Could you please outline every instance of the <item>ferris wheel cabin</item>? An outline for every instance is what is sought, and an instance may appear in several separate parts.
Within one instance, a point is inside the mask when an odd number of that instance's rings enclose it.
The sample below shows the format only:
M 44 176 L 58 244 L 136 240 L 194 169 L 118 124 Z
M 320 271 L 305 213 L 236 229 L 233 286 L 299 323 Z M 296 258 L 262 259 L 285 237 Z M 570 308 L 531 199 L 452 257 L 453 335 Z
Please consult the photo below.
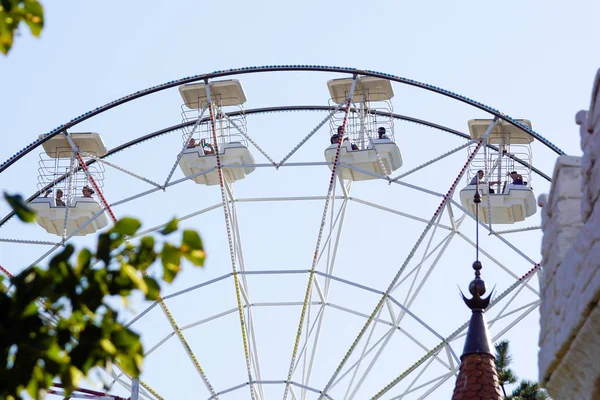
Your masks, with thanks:
M 358 78 L 351 100 L 351 106 L 347 114 L 345 129 L 341 133 L 341 127 L 346 116 L 344 106 L 330 121 L 331 144 L 325 149 L 325 159 L 330 163 L 328 168 L 332 169 L 339 146 L 339 172 L 343 179 L 354 181 L 378 179 L 379 176 L 388 176 L 391 172 L 400 168 L 402 164 L 402 159 L 400 151 L 394 140 L 394 129 L 391 100 L 394 94 L 390 80 L 373 77 Z M 328 85 L 331 98 L 330 103 L 341 105 L 345 104 L 350 94 L 353 79 L 349 78 L 329 80 Z
M 81 171 L 74 153 L 69 143 L 64 135 L 58 135 L 41 144 L 46 152 L 40 155 L 39 167 L 38 186 L 41 189 L 52 185 L 52 189 L 47 190 L 42 196 L 30 201 L 29 206 L 36 211 L 36 221 L 49 233 L 59 235 L 70 235 L 77 231 L 75 235 L 80 236 L 93 233 L 109 224 L 101 204 L 92 196 L 93 190 L 86 190 L 91 186 L 88 177 Z M 107 154 L 107 149 L 98 133 L 71 133 L 70 136 L 84 162 L 92 157 L 101 157 Z M 101 185 L 103 180 L 103 169 L 96 163 L 88 167 L 90 173 L 97 185 Z
M 535 214 L 537 210 L 536 200 L 531 185 L 531 150 L 530 145 L 534 140 L 533 136 L 506 121 L 499 121 L 492 129 L 486 140 L 486 144 L 496 147 L 498 152 L 494 153 L 486 147 L 473 158 L 467 176 L 469 184 L 459 193 L 462 206 L 473 216 L 476 212 L 476 206 L 473 200 L 478 187 L 482 197 L 479 206 L 479 219 L 489 224 L 510 224 L 521 221 Z M 494 121 L 487 119 L 475 119 L 468 122 L 470 134 L 473 139 L 480 139 Z M 531 129 L 531 122 L 527 120 L 517 120 L 522 124 Z M 526 166 L 516 161 L 516 159 L 523 161 Z M 472 145 L 469 151 L 473 150 Z
M 183 138 L 185 148 L 180 158 L 179 165 L 185 176 L 194 180 L 197 184 L 216 185 L 220 183 L 218 167 L 220 162 L 223 177 L 228 183 L 243 179 L 249 174 L 255 170 L 253 157 L 247 145 L 246 134 L 247 125 L 242 105 L 246 102 L 246 97 L 239 80 L 227 80 L 210 83 L 210 103 L 208 100 L 207 85 L 203 83 L 189 84 L 180 86 L 179 90 L 185 106 L 182 112 L 183 121 L 190 123 L 184 130 Z M 229 107 L 235 116 L 229 116 L 224 112 L 224 107 Z

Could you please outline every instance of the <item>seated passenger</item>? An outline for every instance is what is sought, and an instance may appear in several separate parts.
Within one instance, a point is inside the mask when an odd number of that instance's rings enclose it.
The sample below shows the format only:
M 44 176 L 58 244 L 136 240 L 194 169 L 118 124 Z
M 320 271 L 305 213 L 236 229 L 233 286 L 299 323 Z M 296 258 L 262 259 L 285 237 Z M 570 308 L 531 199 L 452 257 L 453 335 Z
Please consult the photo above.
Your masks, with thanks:
M 206 139 L 201 139 L 200 144 L 204 152 L 204 154 L 208 155 L 215 154 L 214 149 L 211 143 L 208 143 L 204 140 Z
M 56 206 L 63 207 L 67 206 L 66 205 L 64 201 L 62 199 L 63 195 L 63 191 L 60 189 L 59 188 L 56 192 L 55 201 Z
M 486 184 L 482 180 L 484 176 L 484 174 L 483 170 L 478 170 L 476 175 L 472 178 L 469 184 L 469 185 Z M 490 186 L 494 185 L 499 184 L 502 182 L 500 181 L 490 181 L 489 184 L 489 193 L 494 194 L 494 189 Z
M 358 146 L 354 143 L 352 143 L 351 146 L 351 150 L 359 150 Z M 343 142 L 348 142 L 349 140 L 349 138 L 347 137 L 343 139 Z
M 512 184 L 515 185 L 525 185 L 525 184 L 523 180 L 522 175 L 519 174 L 515 171 L 509 172 L 512 179 Z
M 88 198 L 92 198 L 92 195 L 95 193 L 93 189 L 92 189 L 87 185 L 83 187 L 82 190 L 83 197 Z M 58 193 L 57 194 L 58 196 Z
M 330 140 L 331 144 L 335 144 L 339 143 L 342 139 L 344 135 L 344 131 L 343 126 L 339 126 L 337 129 L 337 133 L 331 136 Z
M 379 127 L 378 130 L 378 138 L 381 139 L 388 139 L 390 138 L 386 135 L 386 131 L 385 127 Z
M 185 147 L 188 149 L 196 147 L 195 139 L 193 138 L 191 138 L 188 142 L 187 146 Z

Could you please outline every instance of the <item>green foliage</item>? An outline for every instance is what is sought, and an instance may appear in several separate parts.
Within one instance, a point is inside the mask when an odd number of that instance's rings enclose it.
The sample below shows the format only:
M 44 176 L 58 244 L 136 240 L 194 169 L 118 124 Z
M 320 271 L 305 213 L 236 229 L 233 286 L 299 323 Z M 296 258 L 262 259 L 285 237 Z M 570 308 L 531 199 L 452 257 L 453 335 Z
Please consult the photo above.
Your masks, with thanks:
M 27 204 L 24 200 L 21 195 L 10 195 L 4 191 L 4 197 L 8 204 L 12 207 L 16 214 L 18 218 L 24 222 L 29 223 L 35 221 L 35 213 Z
M 510 396 L 506 397 L 507 400 L 545 400 L 549 398 L 546 392 L 542 389 L 540 389 L 538 383 L 526 380 L 522 380 L 519 385 L 512 393 Z
M 44 15 L 43 8 L 39 1 L 35 0 L 0 0 L 0 51 L 6 55 L 10 50 L 13 44 L 14 37 L 22 21 L 28 26 L 31 33 L 34 37 L 39 37 L 44 25 Z
M 517 388 L 513 390 L 511 394 L 507 396 L 506 387 L 507 385 L 516 383 L 518 379 L 514 373 L 509 367 L 512 361 L 512 357 L 509 351 L 509 342 L 505 340 L 495 344 L 496 355 L 495 356 L 495 363 L 498 375 L 500 387 L 502 389 L 505 400 L 545 400 L 549 398 L 546 392 L 539 387 L 538 383 L 526 380 L 522 380 Z
M 495 349 L 496 353 L 495 358 L 495 363 L 498 375 L 499 383 L 505 397 L 507 396 L 505 388 L 506 385 L 516 383 L 517 379 L 513 371 L 509 367 L 512 361 L 512 357 L 509 352 L 509 342 L 505 340 L 495 344 Z
M 85 248 L 76 253 L 74 247 L 69 244 L 52 258 L 46 270 L 33 265 L 9 280 L 12 290 L 8 293 L 1 279 L 0 304 L 0 399 L 18 399 L 25 390 L 32 398 L 42 398 L 43 390 L 48 388 L 57 377 L 69 392 L 77 387 L 79 380 L 96 367 L 106 367 L 115 362 L 127 373 L 133 376 L 140 376 L 144 352 L 139 335 L 120 323 L 118 311 L 112 308 L 106 300 L 116 295 L 125 298 L 134 292 L 143 293 L 147 300 L 160 300 L 160 285 L 156 279 L 147 274 L 149 267 L 160 260 L 164 280 L 171 283 L 180 270 L 182 257 L 190 260 L 194 265 L 203 266 L 205 256 L 200 236 L 194 231 L 183 231 L 180 245 L 167 242 L 157 245 L 151 236 L 142 237 L 137 245 L 130 244 L 126 239 L 137 232 L 142 224 L 133 218 L 123 218 L 111 229 L 99 235 L 95 251 Z M 5 195 L 15 210 L 23 209 L 21 200 Z M 172 220 L 162 233 L 171 233 L 177 230 L 177 220 Z

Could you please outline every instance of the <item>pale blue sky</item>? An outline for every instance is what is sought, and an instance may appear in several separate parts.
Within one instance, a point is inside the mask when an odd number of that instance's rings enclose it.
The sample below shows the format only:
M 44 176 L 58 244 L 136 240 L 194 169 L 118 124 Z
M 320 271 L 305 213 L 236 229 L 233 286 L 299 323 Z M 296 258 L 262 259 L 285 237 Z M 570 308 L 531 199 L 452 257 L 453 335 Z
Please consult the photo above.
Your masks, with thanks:
M 24 32 L 8 57 L 0 59 L 2 95 L 0 99 L 1 134 L 0 163 L 49 130 L 89 110 L 137 90 L 179 78 L 221 69 L 270 64 L 313 64 L 355 67 L 390 73 L 439 86 L 484 103 L 514 117 L 531 119 L 535 130 L 570 154 L 581 154 L 574 114 L 589 105 L 591 83 L 600 61 L 597 48 L 599 3 L 590 1 L 427 2 L 245 2 L 147 1 L 109 2 L 45 1 L 47 24 L 40 40 Z M 324 202 L 299 203 L 238 203 L 246 269 L 251 270 L 309 269 Z M 350 202 L 335 275 L 385 291 L 425 225 Z M 472 247 L 458 237 L 451 243 L 412 311 L 445 337 L 469 317 L 458 296 L 456 284 L 465 289 L 471 277 Z M 83 123 L 76 131 L 99 131 L 109 148 L 180 121 L 180 98 L 175 88 L 129 104 Z M 246 381 L 239 323 L 233 315 L 185 332 L 211 383 L 217 391 Z M 248 97 L 246 108 L 277 105 L 328 104 L 326 81 L 342 75 L 291 72 L 239 76 Z M 263 380 L 285 380 L 300 312 L 298 307 L 256 308 L 257 335 Z M 184 215 L 220 202 L 220 191 L 186 182 L 166 191 L 115 208 L 115 214 L 140 216 L 149 228 L 175 215 Z M 145 380 L 167 399 L 207 398 L 206 390 L 174 337 L 149 358 Z M 239 197 L 325 195 L 328 181 L 327 167 L 259 170 L 235 186 Z M 248 133 L 278 161 L 326 115 L 321 113 L 288 113 L 248 117 Z M 483 112 L 416 89 L 395 85 L 394 112 L 429 120 L 465 132 L 467 119 L 488 117 Z M 231 272 L 222 212 L 218 209 L 184 222 L 202 232 L 209 256 L 205 270 L 187 270 L 167 293 Z M 323 387 L 362 325 L 362 319 L 328 308 L 311 386 Z M 162 183 L 172 164 L 180 144 L 180 133 L 173 133 L 114 156 L 110 160 Z M 396 135 L 407 170 L 465 142 L 461 139 L 408 123 L 397 122 Z M 226 280 L 206 289 L 167 302 L 182 326 L 236 306 L 232 280 Z M 351 192 L 357 197 L 429 219 L 440 200 L 383 182 L 355 183 Z M 412 342 L 400 335 L 391 341 L 374 369 L 376 377 L 367 379 L 355 398 L 370 397 L 425 353 Z M 537 380 L 537 309 L 506 335 L 515 348 L 515 371 L 521 376 Z M 271 277 L 248 277 L 252 302 L 302 301 L 307 275 Z M 445 193 L 467 158 L 464 151 L 406 181 Z M 0 176 L 0 189 L 30 195 L 35 189 L 38 155 L 32 153 Z M 37 259 L 46 248 L 0 243 L 0 264 L 15 273 Z M 379 298 L 333 284 L 330 302 L 369 314 Z M 497 239 L 482 235 L 482 244 L 493 256 L 521 277 L 531 266 Z M 119 173 L 106 170 L 105 194 L 112 203 L 148 187 Z M 157 308 L 138 324 L 148 349 L 168 333 L 170 328 Z M 323 129 L 294 156 L 292 161 L 321 161 L 328 134 Z M 24 227 L 12 220 L 0 229 L 0 236 L 54 240 L 37 226 Z M 539 262 L 540 232 L 536 231 L 508 237 L 529 257 Z M 484 257 L 485 279 L 501 293 L 515 280 Z M 533 164 L 550 175 L 557 155 L 535 142 Z M 407 318 L 405 328 L 431 347 L 439 341 Z M 449 399 L 454 380 L 450 378 L 430 399 Z M 281 398 L 281 386 L 265 387 L 266 398 Z M 548 184 L 537 176 L 533 184 L 537 195 L 548 190 Z M 515 303 L 526 304 L 536 297 L 524 288 Z M 473 240 L 474 224 L 468 219 L 460 231 Z M 221 398 L 248 398 L 247 390 L 239 390 Z M 539 225 L 539 212 L 518 227 Z M 332 395 L 344 399 L 343 381 Z M 77 238 L 74 243 L 90 244 L 91 238 Z M 1 202 L 0 213 L 3 217 L 9 209 Z M 265 159 L 253 149 L 257 163 Z M 411 265 L 422 258 L 421 247 Z M 460 355 L 462 341 L 452 347 Z M 446 233 L 437 231 L 435 243 Z M 373 338 L 384 331 L 379 324 Z M 444 373 L 440 364 L 432 372 Z

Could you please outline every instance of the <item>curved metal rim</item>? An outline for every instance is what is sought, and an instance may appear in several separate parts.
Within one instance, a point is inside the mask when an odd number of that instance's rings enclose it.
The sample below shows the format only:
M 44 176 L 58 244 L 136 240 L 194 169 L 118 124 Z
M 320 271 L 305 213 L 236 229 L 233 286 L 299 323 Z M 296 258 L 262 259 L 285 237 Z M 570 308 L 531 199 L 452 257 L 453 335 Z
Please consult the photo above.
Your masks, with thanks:
M 449 97 L 489 113 L 502 120 L 507 122 L 529 134 L 560 155 L 565 154 L 562 150 L 541 135 L 509 116 L 491 107 L 461 95 L 433 85 L 394 75 L 371 70 L 366 70 L 347 67 L 306 65 L 268 65 L 266 66 L 258 66 L 237 68 L 216 71 L 209 73 L 191 76 L 171 81 L 142 90 L 133 93 L 98 107 L 79 116 L 64 124 L 60 125 L 48 133 L 41 139 L 37 139 L 0 165 L 0 173 L 41 144 L 60 133 L 82 122 L 117 106 L 154 93 L 184 84 L 216 78 L 236 75 L 267 72 L 305 71 L 328 72 L 377 77 L 426 90 Z
M 188 126 L 194 125 L 197 121 L 190 121 L 170 126 L 139 137 L 111 149 L 101 158 L 105 158 L 130 147 L 159 136 L 173 132 Z M 246 115 L 292 111 L 332 111 L 335 107 L 326 106 L 305 105 L 301 106 L 276 106 L 259 108 L 242 111 L 233 112 L 227 115 L 236 116 L 243 113 Z M 422 125 L 458 136 L 465 139 L 470 140 L 470 136 L 459 131 L 428 121 L 412 117 L 394 113 L 387 113 L 379 111 L 370 111 L 374 114 L 381 115 L 391 115 L 392 118 Z M 510 154 L 512 159 L 527 167 L 551 183 L 551 177 L 528 163 Z M 63 175 L 62 177 L 58 178 L 51 184 L 36 192 L 26 199 L 28 203 L 55 184 L 61 182 L 67 175 Z M 0 228 L 16 214 L 12 211 L 0 220 Z M 489 144 L 488 147 L 496 151 L 499 149 L 495 146 Z M 91 165 L 97 161 L 91 160 L 86 165 Z M 206 116 L 202 121 L 209 120 Z M 355 108 L 349 111 L 356 112 Z

